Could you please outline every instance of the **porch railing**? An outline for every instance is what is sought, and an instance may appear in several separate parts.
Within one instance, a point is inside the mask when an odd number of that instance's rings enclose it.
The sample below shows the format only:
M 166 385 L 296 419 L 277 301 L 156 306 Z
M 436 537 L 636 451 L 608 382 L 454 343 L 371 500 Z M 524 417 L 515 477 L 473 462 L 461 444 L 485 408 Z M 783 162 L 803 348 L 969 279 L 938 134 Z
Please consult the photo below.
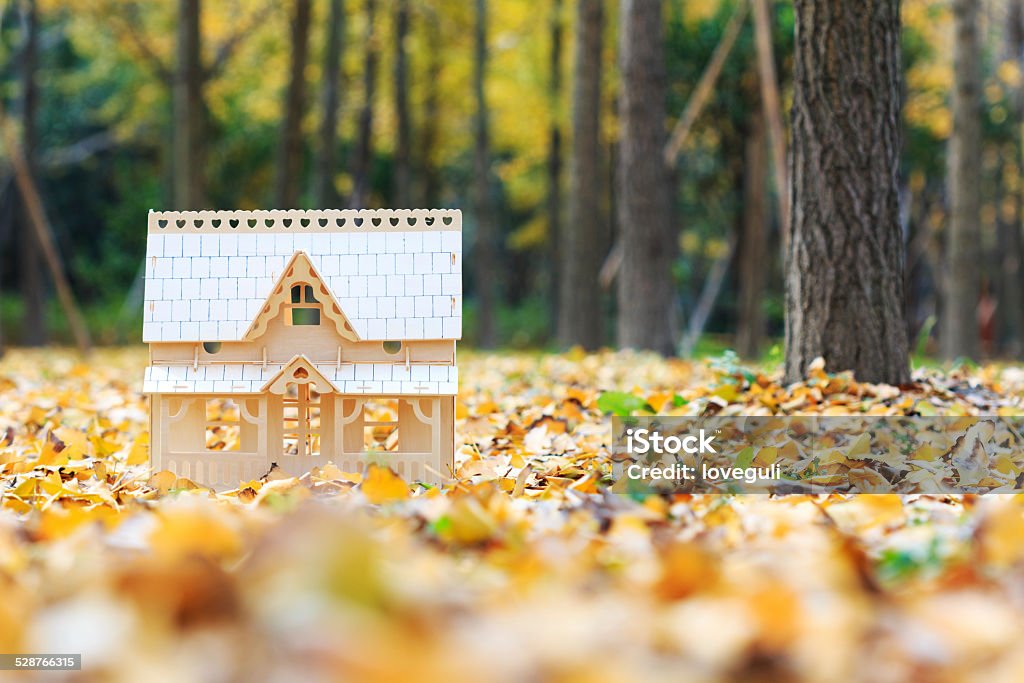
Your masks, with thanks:
M 327 454 L 306 456 L 283 455 L 269 459 L 254 453 L 241 453 L 234 451 L 212 451 L 208 452 L 182 452 L 168 453 L 158 462 L 153 463 L 157 470 L 170 469 L 183 477 L 218 490 L 235 489 L 239 484 L 260 478 L 267 472 L 272 461 L 290 475 L 301 476 L 316 467 L 322 468 L 330 462 L 344 472 L 364 474 L 369 463 L 377 463 L 390 468 L 407 481 L 434 481 L 439 476 L 425 467 L 433 460 L 430 452 L 361 452 L 332 456 Z M 448 476 L 449 472 L 440 472 L 441 476 Z
M 254 453 L 241 453 L 233 451 L 213 451 L 209 452 L 176 452 L 167 454 L 158 462 L 153 463 L 156 469 L 169 469 L 179 476 L 219 490 L 237 487 L 240 483 L 257 479 L 266 474 L 270 466 L 266 458 Z

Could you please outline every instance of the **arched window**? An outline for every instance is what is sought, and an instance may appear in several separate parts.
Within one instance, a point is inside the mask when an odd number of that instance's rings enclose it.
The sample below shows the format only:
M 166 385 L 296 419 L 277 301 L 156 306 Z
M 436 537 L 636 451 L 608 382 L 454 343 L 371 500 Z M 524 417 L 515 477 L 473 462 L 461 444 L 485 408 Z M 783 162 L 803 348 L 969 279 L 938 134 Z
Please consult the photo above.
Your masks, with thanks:
M 290 304 L 287 306 L 290 311 L 286 318 L 287 323 L 293 326 L 319 325 L 321 318 L 321 303 L 316 299 L 312 286 L 302 283 L 291 286 Z

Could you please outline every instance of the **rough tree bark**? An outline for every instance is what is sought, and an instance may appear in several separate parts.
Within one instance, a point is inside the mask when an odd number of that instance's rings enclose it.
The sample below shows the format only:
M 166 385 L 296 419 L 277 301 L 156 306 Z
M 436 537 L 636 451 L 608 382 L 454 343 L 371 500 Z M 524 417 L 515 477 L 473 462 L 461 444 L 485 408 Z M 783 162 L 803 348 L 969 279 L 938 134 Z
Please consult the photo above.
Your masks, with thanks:
M 1021 262 L 1024 257 L 1024 245 L 1022 241 L 1022 214 L 1024 210 L 1024 194 L 1018 186 L 1011 189 L 1015 209 L 1012 219 L 1001 222 L 1003 233 L 1000 237 L 1000 250 L 1002 257 L 1000 265 L 1002 295 L 999 310 L 1003 328 L 1004 351 L 1012 358 L 1018 358 L 1024 349 L 1024 280 L 1021 273 Z M 1007 42 L 1008 58 L 1024 68 L 1024 0 L 1010 0 L 1007 21 Z M 1013 127 L 1014 162 L 1018 171 L 1018 180 L 1023 175 L 1021 171 L 1024 167 L 1024 153 L 1020 125 L 1024 118 L 1024 88 L 1017 84 L 1011 95 L 1014 120 L 1018 124 Z
M 19 195 L 16 202 L 19 286 L 19 293 L 23 307 L 20 341 L 25 346 L 40 346 L 46 342 L 46 281 L 43 275 L 44 267 L 39 242 L 35 235 L 24 199 Z M 38 107 L 38 85 L 36 80 L 38 61 L 38 11 L 34 0 L 29 0 L 22 5 L 22 17 L 23 39 L 20 63 L 21 89 L 20 114 L 22 133 L 22 144 L 29 172 L 34 174 L 36 170 L 36 118 Z
M 764 331 L 763 297 L 766 286 L 768 244 L 766 228 L 771 219 L 767 194 L 767 163 L 765 126 L 763 116 L 759 111 L 750 116 L 750 127 L 746 139 L 743 179 L 742 239 L 739 244 L 739 305 L 736 350 L 743 358 L 756 358 L 759 354 Z
M 559 340 L 563 346 L 580 345 L 587 349 L 594 349 L 601 345 L 603 321 L 600 288 L 596 282 L 607 247 L 606 232 L 601 209 L 601 195 L 602 175 L 600 130 L 603 26 L 603 0 L 579 0 L 577 14 L 572 118 L 571 173 L 569 217 L 560 241 L 561 269 Z
M 790 241 L 786 256 L 786 381 L 804 378 L 810 363 L 819 356 L 824 357 L 829 371 L 852 370 L 861 381 L 899 384 L 909 380 L 908 351 L 904 311 L 903 276 L 904 249 L 899 220 L 898 178 L 900 147 L 900 17 L 898 0 L 794 0 L 796 25 L 791 171 L 793 196 Z
M 394 200 L 396 207 L 407 208 L 411 206 L 411 119 L 408 96 L 409 85 L 408 80 L 408 52 L 406 44 L 409 31 L 409 21 L 410 13 L 408 0 L 396 0 L 395 17 L 395 62 L 394 67 L 395 111 L 397 130 L 395 153 Z
M 547 182 L 548 186 L 546 211 L 547 215 L 547 247 L 544 268 L 549 299 L 549 328 L 556 330 L 559 324 L 561 275 L 559 266 L 561 261 L 560 245 L 562 240 L 562 169 L 563 165 L 562 122 L 562 60 L 564 27 L 563 16 L 564 0 L 552 0 L 549 22 L 550 47 L 549 56 L 548 107 L 550 119 L 548 141 Z
M 327 30 L 327 39 L 324 60 L 324 75 L 321 95 L 322 99 L 322 113 L 314 179 L 314 201 L 316 206 L 320 208 L 336 207 L 338 199 L 334 183 L 336 170 L 338 117 L 341 106 L 342 85 L 341 81 L 345 28 L 345 11 L 344 0 L 330 0 Z
M 618 172 L 620 241 L 623 246 L 622 262 L 617 281 L 618 318 L 617 333 L 619 346 L 653 350 L 667 355 L 673 353 L 676 326 L 672 265 L 676 252 L 675 232 L 672 225 L 672 206 L 670 172 L 664 162 L 666 77 L 663 51 L 662 0 L 622 0 L 620 14 L 620 71 L 621 75 L 620 114 L 621 136 Z
M 377 63 L 378 59 L 377 44 L 374 28 L 376 0 L 365 0 L 365 26 L 363 72 L 363 102 L 359 117 L 356 149 L 353 158 L 353 188 L 349 202 L 350 208 L 364 208 L 369 198 L 371 165 L 373 153 L 373 121 Z
M 303 146 L 302 121 L 305 110 L 305 70 L 308 54 L 311 5 L 311 0 L 295 0 L 294 11 L 290 24 L 291 53 L 289 75 L 279 147 L 276 174 L 276 203 L 278 208 L 288 209 L 297 207 L 302 169 Z
M 487 42 L 487 0 L 476 0 L 473 89 L 476 104 L 475 125 L 475 186 L 477 225 L 476 247 L 474 255 L 477 294 L 477 326 L 478 344 L 483 348 L 493 348 L 497 341 L 497 336 L 495 308 L 497 301 L 495 270 L 497 263 L 497 231 L 491 203 L 490 174 L 489 125 L 485 88 L 485 81 L 488 55 Z
M 981 70 L 979 37 L 977 24 L 980 0 L 954 0 L 953 5 L 955 35 L 953 44 L 954 80 L 951 96 L 953 124 L 948 151 L 948 191 L 950 206 L 950 217 L 947 235 L 947 287 L 942 330 L 942 348 L 944 357 L 951 359 L 962 356 L 976 358 L 979 351 L 979 331 L 977 309 L 980 293 L 979 265 L 980 251 L 980 179 L 982 167 L 981 150 Z
M 174 207 L 180 210 L 191 210 L 207 208 L 205 192 L 205 132 L 206 112 L 203 97 L 204 74 L 201 59 L 201 45 L 200 22 L 201 0 L 179 0 L 179 11 L 177 33 L 177 67 L 174 73 L 173 100 L 174 118 L 173 149 L 174 154 L 173 173 Z

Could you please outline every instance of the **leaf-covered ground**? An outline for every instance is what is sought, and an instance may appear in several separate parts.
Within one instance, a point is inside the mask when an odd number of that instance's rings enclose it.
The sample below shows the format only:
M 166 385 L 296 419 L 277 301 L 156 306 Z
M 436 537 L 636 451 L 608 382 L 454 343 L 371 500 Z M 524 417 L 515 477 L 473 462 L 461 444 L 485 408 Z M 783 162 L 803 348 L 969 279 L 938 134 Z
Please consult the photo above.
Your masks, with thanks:
M 1016 496 L 691 496 L 632 498 L 605 492 L 610 408 L 698 414 L 844 413 L 975 415 L 1024 413 L 1024 372 L 1015 367 L 916 375 L 916 384 L 898 390 L 825 375 L 788 388 L 724 359 L 708 366 L 628 354 L 507 356 L 460 355 L 458 483 L 440 490 L 407 486 L 380 468 L 363 479 L 328 468 L 299 479 L 272 476 L 220 495 L 146 467 L 147 405 L 137 392 L 144 350 L 100 351 L 85 362 L 61 351 L 12 352 L 0 362 L 0 651 L 83 653 L 87 669 L 78 680 L 395 680 L 1020 681 L 1024 665 L 1024 498 Z

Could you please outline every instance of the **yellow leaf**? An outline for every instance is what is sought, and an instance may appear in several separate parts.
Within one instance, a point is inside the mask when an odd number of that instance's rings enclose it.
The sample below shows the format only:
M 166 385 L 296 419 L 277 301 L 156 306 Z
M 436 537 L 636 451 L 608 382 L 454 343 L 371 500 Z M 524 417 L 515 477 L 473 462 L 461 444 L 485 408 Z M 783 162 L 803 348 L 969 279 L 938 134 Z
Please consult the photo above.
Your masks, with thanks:
M 902 501 L 899 495 L 893 494 L 880 494 L 858 496 L 846 501 L 829 505 L 827 511 L 830 518 L 843 530 L 850 533 L 859 533 L 871 528 L 902 523 L 906 519 Z
M 996 510 L 985 518 L 980 527 L 980 550 L 983 558 L 986 562 L 999 568 L 1005 568 L 1020 562 L 1024 557 L 1024 510 L 1018 498 L 1006 504 L 1003 504 Z
M 819 464 L 823 467 L 831 465 L 854 465 L 839 450 L 832 450 L 822 458 Z
M 409 489 L 407 484 L 399 477 L 389 469 L 372 463 L 368 468 L 365 479 L 359 488 L 371 503 L 380 504 L 409 498 Z
M 674 393 L 670 392 L 657 392 L 648 396 L 647 401 L 649 405 L 653 408 L 656 413 L 662 413 L 666 406 L 671 407 L 674 397 Z
M 236 530 L 228 526 L 222 518 L 200 508 L 176 508 L 169 510 L 165 509 L 158 514 L 159 523 L 150 535 L 149 540 L 156 554 L 165 558 L 196 556 L 206 557 L 212 559 L 222 559 L 234 557 L 242 549 L 242 542 Z
M 176 475 L 172 472 L 164 470 L 152 475 L 148 483 L 152 487 L 156 489 L 162 494 L 166 494 L 169 490 L 173 488 L 177 479 Z
M 19 485 L 15 487 L 12 493 L 19 498 L 24 499 L 30 498 L 35 495 L 35 494 L 38 489 L 38 480 L 34 477 L 27 477 Z
M 66 464 L 69 459 L 67 449 L 61 450 L 57 450 L 57 445 L 51 440 L 47 440 L 43 446 L 36 463 L 41 466 L 62 465 Z
M 728 403 L 734 403 L 739 397 L 739 392 L 736 385 L 732 384 L 723 384 L 710 393 L 711 395 L 716 396 L 724 400 Z
M 314 478 L 333 481 L 342 481 L 357 484 L 363 481 L 362 474 L 343 471 L 332 462 L 328 462 L 324 467 L 313 471 Z
M 892 484 L 879 473 L 873 469 L 867 468 L 851 469 L 847 474 L 854 490 L 864 493 L 889 493 L 892 489 Z
M 654 587 L 659 596 L 667 600 L 678 600 L 686 598 L 698 592 L 713 589 L 718 582 L 719 574 L 719 564 L 714 555 L 694 543 L 675 543 L 663 552 L 661 559 L 661 570 L 660 577 Z
M 79 505 L 53 505 L 42 512 L 37 530 L 40 537 L 49 540 L 62 538 L 68 536 L 84 524 L 92 522 L 110 522 L 116 519 L 117 515 L 116 511 L 106 505 L 96 505 L 92 507 L 87 507 Z
M 865 432 L 858 436 L 851 445 L 847 453 L 847 457 L 851 459 L 864 459 L 860 456 L 865 456 L 870 452 L 871 440 L 871 435 Z
M 470 545 L 480 543 L 491 538 L 496 530 L 497 524 L 494 518 L 475 497 L 465 496 L 459 498 L 453 503 L 446 516 L 446 523 L 440 526 L 439 534 L 445 539 L 466 545 Z
M 930 444 L 925 444 L 916 450 L 912 459 L 927 461 L 934 461 L 943 455 L 943 451 Z
M 753 461 L 753 464 L 763 467 L 769 466 L 778 460 L 779 453 L 779 449 L 775 447 L 765 447 L 760 449 Z
M 914 411 L 923 416 L 934 416 L 938 415 L 938 411 L 934 405 L 930 401 L 920 400 L 914 406 Z
M 129 465 L 141 465 L 149 462 L 149 440 L 148 433 L 143 433 L 133 441 L 127 455 L 126 462 Z
M 82 431 L 65 427 L 60 427 L 54 431 L 55 435 L 65 444 L 65 448 L 59 455 L 72 459 L 80 458 L 90 453 L 88 435 Z
M 570 488 L 581 493 L 597 494 L 598 490 L 596 485 L 597 481 L 597 478 L 592 472 L 574 483 Z

